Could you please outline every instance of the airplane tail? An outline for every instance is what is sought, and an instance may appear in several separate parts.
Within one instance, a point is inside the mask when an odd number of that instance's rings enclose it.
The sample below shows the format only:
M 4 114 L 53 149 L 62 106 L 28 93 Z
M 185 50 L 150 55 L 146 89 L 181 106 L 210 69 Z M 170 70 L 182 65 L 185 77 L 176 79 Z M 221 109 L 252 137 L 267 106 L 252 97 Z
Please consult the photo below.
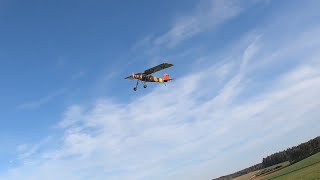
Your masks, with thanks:
M 163 80 L 165 81 L 163 82 L 167 82 L 173 80 L 175 79 L 170 78 L 170 75 L 168 74 L 164 74 Z

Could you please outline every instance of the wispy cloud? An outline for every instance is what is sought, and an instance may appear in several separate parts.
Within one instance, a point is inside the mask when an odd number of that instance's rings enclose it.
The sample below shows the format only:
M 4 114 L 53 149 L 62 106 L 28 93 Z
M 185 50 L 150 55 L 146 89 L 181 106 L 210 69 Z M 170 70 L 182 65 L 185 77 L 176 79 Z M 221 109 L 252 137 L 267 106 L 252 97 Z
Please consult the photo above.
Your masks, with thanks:
M 60 96 L 66 92 L 68 90 L 64 88 L 65 89 L 61 89 L 51 93 L 44 97 L 37 100 L 32 101 L 23 103 L 22 104 L 18 106 L 18 108 L 23 109 L 34 109 L 39 107 L 43 105 L 48 103 L 59 96 Z
M 215 29 L 221 24 L 227 21 L 240 14 L 246 7 L 238 1 L 230 0 L 210 0 L 209 3 L 204 4 L 196 9 L 193 14 L 189 14 L 176 20 L 171 29 L 155 39 L 154 42 L 157 45 L 165 45 L 169 47 L 176 46 L 181 42 L 189 39 L 197 35 L 206 31 Z
M 264 44 L 267 37 L 258 35 L 248 44 L 240 54 L 235 54 L 227 61 L 209 66 L 176 81 L 169 88 L 159 87 L 150 93 L 134 99 L 127 104 L 123 104 L 107 98 L 98 100 L 91 105 L 73 105 L 67 109 L 62 120 L 59 125 L 64 133 L 62 137 L 54 140 L 60 142 L 60 148 L 55 148 L 37 153 L 37 146 L 24 152 L 20 149 L 22 161 L 28 162 L 10 171 L 1 178 L 6 179 L 106 179 L 209 179 L 229 172 L 224 163 L 229 157 L 247 153 L 295 130 L 307 124 L 311 126 L 319 126 L 314 119 L 320 115 L 316 110 L 320 108 L 319 98 L 320 80 L 320 74 L 318 70 L 320 66 L 318 50 L 293 67 L 289 67 L 278 74 L 278 78 L 263 81 L 269 84 L 266 91 L 262 89 L 256 90 L 261 80 L 250 78 L 256 75 L 256 69 L 262 72 L 272 71 L 274 64 L 265 65 L 265 59 L 273 60 L 274 55 L 265 55 L 264 51 L 273 44 Z M 292 48 L 292 50 L 280 51 L 288 48 L 284 45 L 279 51 L 283 59 L 291 55 L 299 54 L 307 49 Z M 309 32 L 308 37 L 317 35 Z M 311 49 L 316 49 L 320 46 L 312 46 Z M 295 45 L 300 46 L 301 42 Z M 263 69 L 260 64 L 264 64 Z
M 191 40 L 196 38 L 200 35 L 206 35 L 214 33 L 217 29 L 225 27 L 223 26 L 233 19 L 238 17 L 253 6 L 264 1 L 265 0 L 250 0 L 246 1 L 230 0 L 211 0 L 207 1 L 202 1 L 192 10 L 184 15 L 175 17 L 170 27 L 163 32 L 164 33 L 152 34 L 153 33 L 147 35 L 139 41 L 136 42 L 132 47 L 130 53 L 137 55 L 139 57 L 129 62 L 129 64 L 135 63 L 136 64 L 143 59 L 149 59 L 143 63 L 153 66 L 165 60 L 174 61 L 180 61 L 176 59 L 182 59 L 193 57 L 193 59 L 205 58 L 203 52 L 208 48 L 207 44 L 203 44 L 193 43 L 195 44 L 186 43 L 187 40 Z M 184 51 L 175 51 L 182 43 L 184 47 Z M 174 53 L 168 53 L 168 51 L 174 51 Z
M 68 58 L 64 56 L 60 56 L 57 58 L 56 65 L 55 64 L 56 68 L 61 69 L 65 68 L 65 67 L 68 63 Z
M 83 78 L 86 74 L 86 71 L 80 71 L 76 73 L 74 73 L 71 77 L 71 79 L 75 80 Z
M 102 98 L 87 104 L 75 104 L 66 109 L 62 120 L 57 124 L 62 132 L 59 138 L 53 138 L 34 146 L 22 145 L 19 149 L 21 164 L 0 175 L 0 179 L 128 179 L 210 179 L 253 164 L 233 160 L 240 157 L 250 159 L 252 163 L 260 161 L 262 157 L 288 145 L 287 139 L 282 137 L 291 135 L 307 137 L 317 135 L 320 127 L 318 120 L 319 115 L 320 63 L 320 41 L 318 27 L 307 27 L 294 31 L 282 38 L 282 32 L 270 30 L 259 34 L 249 34 L 244 42 L 235 43 L 237 50 L 227 50 L 222 55 L 222 61 L 214 61 L 216 57 L 209 54 L 199 57 L 207 66 L 196 69 L 173 82 L 169 88 L 159 86 L 147 94 L 136 97 L 124 104 L 111 98 Z M 181 30 L 181 35 L 171 41 L 166 38 L 176 35 L 173 30 L 158 39 L 158 43 L 174 45 L 203 31 L 196 28 L 189 34 Z M 215 1 L 219 6 L 229 8 L 239 6 L 233 1 Z M 208 16 L 209 11 L 205 11 L 203 16 L 199 11 L 199 17 Z M 59 146 L 50 147 L 51 141 Z M 222 19 L 233 16 L 224 15 Z M 309 129 L 303 132 L 299 129 Z M 240 13 L 241 9 L 234 11 Z M 276 38 L 272 37 L 281 34 Z

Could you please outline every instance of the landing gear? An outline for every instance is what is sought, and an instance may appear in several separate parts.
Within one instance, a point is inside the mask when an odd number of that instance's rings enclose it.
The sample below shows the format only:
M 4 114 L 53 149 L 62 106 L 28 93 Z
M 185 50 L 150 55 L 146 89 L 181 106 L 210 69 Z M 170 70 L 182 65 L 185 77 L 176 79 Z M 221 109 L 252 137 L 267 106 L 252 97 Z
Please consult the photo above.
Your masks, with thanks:
M 145 76 L 144 77 L 143 84 L 145 85 L 142 87 L 147 88 L 147 84 L 146 84 L 148 76 L 149 75 Z
M 137 88 L 139 84 L 139 80 L 137 80 L 136 86 L 132 89 L 135 91 L 137 91 Z
M 135 90 L 136 92 L 139 85 L 139 81 L 141 81 L 143 85 L 144 88 L 148 88 L 147 87 L 146 81 L 138 79 L 136 83 L 136 86 L 133 88 L 134 92 Z

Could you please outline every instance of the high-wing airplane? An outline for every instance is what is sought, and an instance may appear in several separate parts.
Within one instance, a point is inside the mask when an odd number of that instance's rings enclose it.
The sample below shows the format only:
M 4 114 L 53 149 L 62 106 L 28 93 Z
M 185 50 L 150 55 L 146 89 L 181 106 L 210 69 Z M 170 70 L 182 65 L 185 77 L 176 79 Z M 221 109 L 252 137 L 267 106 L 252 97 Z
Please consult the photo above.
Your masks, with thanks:
M 152 75 L 154 73 L 170 67 L 174 65 L 173 64 L 166 62 L 165 62 L 149 69 L 148 69 L 141 73 L 134 73 L 130 76 L 129 76 L 124 79 L 137 80 L 136 86 L 132 89 L 135 91 L 136 91 L 140 81 L 144 84 L 143 88 L 147 88 L 147 86 L 146 82 L 151 82 L 164 83 L 172 80 L 174 80 L 170 78 L 169 74 L 164 74 L 163 78 L 156 77 Z

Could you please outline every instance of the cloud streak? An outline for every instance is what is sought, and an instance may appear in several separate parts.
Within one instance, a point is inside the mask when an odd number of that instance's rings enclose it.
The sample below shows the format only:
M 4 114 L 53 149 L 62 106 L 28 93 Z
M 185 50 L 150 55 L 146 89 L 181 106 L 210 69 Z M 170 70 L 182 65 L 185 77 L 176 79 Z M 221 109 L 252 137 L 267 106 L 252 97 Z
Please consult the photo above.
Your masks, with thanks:
M 320 104 L 319 102 L 320 76 L 319 70 L 320 66 L 320 41 L 318 27 L 308 27 L 283 38 L 279 37 L 272 42 L 267 41 L 276 35 L 269 31 L 256 35 L 249 34 L 245 42 L 240 42 L 241 47 L 237 46 L 237 51 L 230 51 L 222 56 L 224 61 L 216 62 L 214 56 L 208 55 L 200 57 L 207 65 L 187 74 L 170 84 L 170 88 L 159 86 L 147 94 L 135 97 L 126 103 L 122 103 L 110 98 L 102 98 L 87 104 L 75 104 L 67 108 L 58 126 L 63 133 L 57 138 L 50 138 L 39 145 L 31 146 L 20 146 L 19 157 L 21 164 L 0 175 L 0 179 L 112 179 L 191 179 L 209 179 L 235 171 L 250 165 L 239 161 L 235 162 L 234 158 L 242 157 L 255 164 L 264 156 L 282 149 L 279 144 L 288 145 L 286 136 L 315 136 L 320 128 L 318 121 Z M 173 29 L 157 40 L 159 44 L 175 45 L 211 27 L 196 28 L 187 34 L 188 24 L 177 30 Z M 220 4 L 213 7 L 239 7 L 231 1 L 213 1 Z M 225 15 L 220 19 L 228 19 L 235 15 Z M 204 15 L 195 15 L 207 17 L 210 11 L 204 11 Z M 189 21 L 193 25 L 200 20 Z M 59 144 L 51 148 L 50 143 Z M 298 130 L 308 128 L 308 132 Z M 276 43 L 277 50 L 273 51 Z M 233 11 L 239 13 L 241 9 Z
M 260 82 L 249 79 L 255 74 L 255 68 L 262 68 L 258 65 L 265 62 L 254 59 L 261 55 L 266 47 L 263 36 L 256 36 L 241 54 L 235 54 L 238 58 L 232 59 L 224 63 L 213 64 L 197 73 L 193 73 L 179 79 L 168 88 L 159 87 L 150 93 L 135 99 L 127 104 L 123 104 L 109 99 L 100 99 L 91 105 L 74 105 L 67 109 L 62 120 L 59 125 L 64 133 L 59 140 L 62 147 L 45 150 L 36 154 L 37 146 L 25 152 L 21 152 L 22 165 L 10 171 L 0 178 L 5 179 L 106 179 L 207 179 L 220 175 L 225 171 L 221 170 L 216 170 L 211 167 L 221 166 L 225 168 L 226 164 L 219 164 L 222 158 L 226 158 L 231 154 L 238 155 L 264 145 L 308 123 L 317 127 L 312 123 L 315 117 L 307 115 L 320 107 L 319 99 L 320 79 L 318 55 L 304 59 L 304 63 L 284 72 L 276 79 L 270 81 L 268 91 L 254 92 L 253 87 Z M 290 55 L 301 53 L 296 51 L 284 51 Z M 263 71 L 270 71 L 273 66 L 264 66 Z M 212 80 L 220 83 L 212 87 Z M 241 98 L 249 91 L 245 101 Z M 271 55 L 262 59 L 273 59 Z M 318 117 L 320 113 L 314 113 Z M 285 57 L 285 53 L 280 56 Z M 210 92 L 211 96 L 206 96 Z
M 67 90 L 68 89 L 62 89 L 58 90 L 54 92 L 53 92 L 42 98 L 34 101 L 26 102 L 18 106 L 19 109 L 35 109 L 43 105 L 48 103 L 54 99 L 64 94 Z
M 177 45 L 181 42 L 191 38 L 195 36 L 208 30 L 212 30 L 222 23 L 227 21 L 241 13 L 244 8 L 236 1 L 230 0 L 224 1 L 226 0 L 214 0 L 216 1 L 211 0 L 209 5 L 199 7 L 192 15 L 184 16 L 186 17 L 181 17 L 173 24 L 172 28 L 162 35 L 156 38 L 153 42 L 157 45 L 165 45 L 169 47 L 172 47 Z

